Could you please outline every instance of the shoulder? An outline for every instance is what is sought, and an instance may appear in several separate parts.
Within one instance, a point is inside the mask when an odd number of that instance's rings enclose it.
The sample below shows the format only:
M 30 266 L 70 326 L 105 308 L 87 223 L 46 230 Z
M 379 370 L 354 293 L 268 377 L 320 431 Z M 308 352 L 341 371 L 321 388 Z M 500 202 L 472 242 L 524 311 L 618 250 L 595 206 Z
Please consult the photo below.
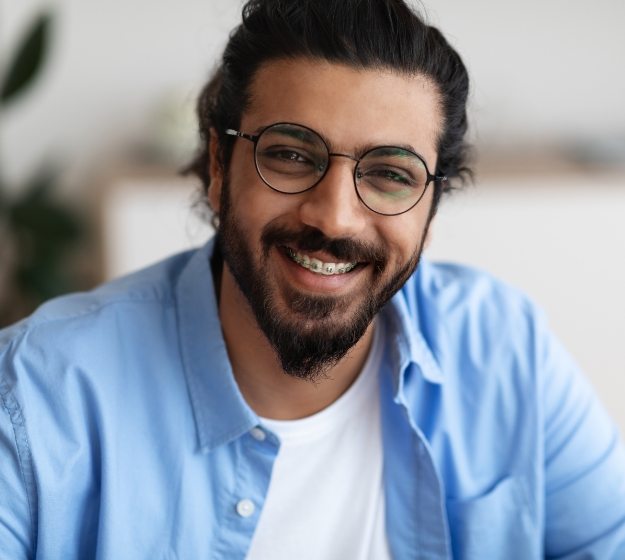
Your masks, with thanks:
M 48 433 L 63 434 L 81 432 L 99 423 L 104 415 L 118 415 L 121 396 L 130 409 L 149 393 L 158 396 L 161 386 L 178 389 L 185 383 L 176 377 L 179 367 L 176 302 L 175 293 L 178 278 L 193 252 L 177 255 L 138 272 L 106 284 L 90 292 L 69 295 L 47 302 L 31 316 L 0 332 L 0 396 L 5 409 L 17 411 L 10 416 L 13 424 L 28 415 L 31 438 Z
M 20 385 L 23 398 L 28 389 L 51 392 L 80 378 L 105 379 L 110 371 L 125 371 L 128 376 L 134 365 L 147 360 L 148 350 L 173 332 L 175 325 L 175 288 L 178 275 L 189 258 L 190 253 L 182 253 L 138 272 L 103 285 L 90 292 L 71 294 L 47 302 L 31 316 L 12 326 L 0 331 L 0 376 L 5 392 Z
M 545 355 L 560 347 L 550 331 L 543 314 L 527 296 L 515 288 L 478 269 L 454 264 L 435 264 L 426 261 L 405 287 L 404 293 L 406 314 L 415 326 L 416 336 L 422 336 L 440 371 L 442 398 L 448 413 L 466 423 L 484 425 L 484 436 L 489 442 L 508 435 L 523 427 L 522 433 L 535 434 L 539 431 L 538 422 L 543 413 L 545 380 L 553 376 L 552 370 L 570 370 L 569 362 L 561 352 L 550 365 L 545 359 Z
M 25 322 L 26 326 L 31 329 L 43 327 L 48 324 L 78 320 L 111 307 L 130 305 L 140 306 L 144 304 L 156 303 L 165 305 L 173 299 L 176 282 L 180 272 L 194 252 L 190 251 L 173 256 L 144 269 L 104 284 L 89 292 L 71 294 L 54 299 L 44 304 L 30 317 Z
M 424 426 L 438 464 L 450 473 L 447 482 L 451 496 L 478 495 L 486 489 L 481 485 L 485 480 L 494 481 L 508 475 L 509 464 L 520 472 L 529 472 L 541 434 L 540 419 L 543 415 L 542 379 L 547 373 L 537 358 L 537 340 L 543 336 L 537 330 L 541 314 L 523 293 L 483 271 L 468 266 L 424 261 L 404 289 L 406 315 L 416 324 L 415 336 L 422 336 L 440 371 L 440 385 L 408 382 L 409 402 L 419 425 Z M 456 472 L 457 465 L 462 465 L 463 472 Z M 439 418 L 435 424 L 430 418 Z
M 129 456 L 135 461 L 156 449 L 154 442 L 164 434 L 165 417 L 175 426 L 176 436 L 181 437 L 182 427 L 188 425 L 189 411 L 177 403 L 187 403 L 185 379 L 181 372 L 176 333 L 176 285 L 192 253 L 184 253 L 88 292 L 61 297 L 44 304 L 31 316 L 0 332 L 0 497 L 5 479 L 11 486 L 10 500 L 29 512 L 33 528 L 57 504 L 69 503 L 67 497 L 85 489 L 85 502 L 98 495 L 97 486 L 105 460 L 118 465 Z M 69 527 L 79 528 L 83 524 L 73 517 L 79 510 L 63 509 Z
M 470 266 L 453 263 L 424 261 L 421 264 L 417 273 L 411 278 L 412 284 L 409 288 L 421 294 L 422 301 L 437 306 L 441 312 L 452 313 L 469 309 L 483 309 L 495 312 L 515 308 L 525 310 L 528 306 L 533 307 L 529 299 L 523 292 L 483 270 Z
M 107 318 L 130 311 L 128 319 L 134 318 L 141 307 L 167 307 L 173 300 L 177 276 L 189 257 L 190 253 L 182 253 L 139 271 L 102 285 L 89 292 L 75 293 L 59 297 L 46 302 L 29 317 L 11 326 L 0 331 L 0 353 L 10 348 L 29 342 L 49 340 L 51 344 L 71 331 L 82 339 L 94 333 L 93 329 L 104 328 Z
M 459 350 L 458 345 L 462 344 L 465 351 L 471 349 L 473 354 L 477 353 L 485 359 L 493 355 L 494 350 L 504 344 L 529 358 L 539 332 L 545 325 L 544 314 L 523 292 L 482 270 L 464 265 L 445 263 L 435 263 L 424 260 L 417 271 L 405 286 L 402 294 L 405 299 L 408 311 L 418 325 L 435 354 L 440 354 L 445 348 Z

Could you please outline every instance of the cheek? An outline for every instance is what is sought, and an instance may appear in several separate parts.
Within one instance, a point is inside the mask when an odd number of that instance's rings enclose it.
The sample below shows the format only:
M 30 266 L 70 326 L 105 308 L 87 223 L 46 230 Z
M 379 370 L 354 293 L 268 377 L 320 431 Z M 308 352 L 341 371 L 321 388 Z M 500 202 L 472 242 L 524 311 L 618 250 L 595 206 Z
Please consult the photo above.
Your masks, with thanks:
M 230 167 L 228 179 L 228 196 L 231 208 L 240 220 L 247 220 L 249 214 L 253 214 L 249 208 L 258 208 L 256 198 L 261 187 L 255 184 L 257 177 L 254 169 L 248 169 L 247 166 L 233 163 Z M 247 221 L 242 222 L 247 224 Z
M 390 253 L 396 255 L 398 259 L 404 262 L 411 258 L 414 254 L 416 250 L 421 250 L 425 240 L 426 232 L 431 204 L 431 197 L 420 202 L 418 206 L 405 214 L 393 217 L 385 218 L 390 221 L 383 224 L 379 231 L 382 238 L 386 240 Z
M 420 249 L 422 241 L 423 228 L 415 228 L 413 223 L 411 227 L 407 226 L 394 228 L 391 232 L 387 232 L 382 234 L 385 238 L 388 249 L 390 260 L 398 264 L 403 264 L 412 258 L 416 250 Z
M 277 219 L 284 219 L 284 216 L 290 216 L 293 212 L 293 205 L 296 201 L 291 197 L 277 193 L 266 186 L 258 176 L 254 168 L 251 173 L 246 171 L 233 174 L 229 183 L 230 202 L 232 210 L 241 228 L 250 234 L 259 237 L 262 230 L 269 223 Z

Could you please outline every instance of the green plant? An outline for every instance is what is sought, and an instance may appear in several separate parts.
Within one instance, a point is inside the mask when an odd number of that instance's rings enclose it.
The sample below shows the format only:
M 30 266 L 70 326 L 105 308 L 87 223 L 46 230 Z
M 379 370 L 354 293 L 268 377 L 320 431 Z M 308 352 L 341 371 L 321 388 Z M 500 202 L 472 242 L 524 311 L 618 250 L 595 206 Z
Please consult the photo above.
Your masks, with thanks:
M 46 168 L 38 170 L 27 183 L 10 189 L 0 172 L 0 326 L 9 324 L 29 313 L 44 300 L 76 288 L 76 283 L 67 267 L 67 262 L 72 250 L 84 236 L 85 230 L 77 214 L 55 199 L 54 193 L 57 174 L 51 169 Z M 34 84 L 44 65 L 47 57 L 52 19 L 50 14 L 42 14 L 30 26 L 8 64 L 0 90 L 0 113 L 5 111 Z

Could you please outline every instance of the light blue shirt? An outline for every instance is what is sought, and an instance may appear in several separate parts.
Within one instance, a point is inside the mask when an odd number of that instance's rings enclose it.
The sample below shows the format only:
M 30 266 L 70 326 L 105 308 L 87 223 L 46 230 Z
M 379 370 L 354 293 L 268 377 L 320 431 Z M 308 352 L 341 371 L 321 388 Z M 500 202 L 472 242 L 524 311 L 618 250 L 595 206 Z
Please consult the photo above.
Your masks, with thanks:
M 30 318 L 0 333 L 0 558 L 83 559 L 244 559 L 259 518 L 280 443 L 272 432 L 259 438 L 259 419 L 243 399 L 235 381 L 220 328 L 209 263 L 213 243 L 200 250 L 182 254 L 89 293 L 69 296 L 47 303 Z M 625 559 L 625 454 L 616 430 L 571 359 L 549 332 L 540 313 L 521 295 L 484 274 L 462 267 L 424 263 L 381 313 L 388 338 L 380 376 L 387 533 L 393 557 L 399 560 L 452 558 L 497 559 L 570 558 Z M 302 503 L 301 521 L 307 523 L 306 506 Z

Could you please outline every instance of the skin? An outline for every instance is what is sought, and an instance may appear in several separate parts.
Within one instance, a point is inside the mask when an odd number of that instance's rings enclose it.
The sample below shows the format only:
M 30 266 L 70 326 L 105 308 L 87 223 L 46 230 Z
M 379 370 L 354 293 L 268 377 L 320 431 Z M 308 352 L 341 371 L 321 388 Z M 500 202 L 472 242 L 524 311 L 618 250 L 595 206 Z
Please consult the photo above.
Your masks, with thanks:
M 239 139 L 235 144 L 228 174 L 231 209 L 257 261 L 255 265 L 269 274 L 279 312 L 303 329 L 318 327 L 305 317 L 299 316 L 289 307 L 284 291 L 334 297 L 341 301 L 341 313 L 327 320 L 329 329 L 349 320 L 368 292 L 418 255 L 426 238 L 433 192 L 430 185 L 420 203 L 407 213 L 392 217 L 375 214 L 358 201 L 353 182 L 353 162 L 346 158 L 332 158 L 328 173 L 314 189 L 297 195 L 286 195 L 273 191 L 264 184 L 255 170 L 252 143 Z M 442 122 L 437 89 L 432 82 L 420 75 L 409 76 L 378 69 L 357 69 L 324 61 L 300 59 L 270 62 L 260 68 L 251 84 L 252 103 L 242 116 L 240 130 L 250 133 L 273 122 L 292 122 L 305 125 L 319 132 L 336 152 L 357 154 L 374 145 L 409 145 L 426 160 L 430 171 L 436 168 L 436 143 Z M 327 407 L 346 391 L 362 369 L 371 345 L 374 323 L 370 325 L 365 334 L 339 362 L 328 370 L 325 376 L 313 383 L 285 375 L 273 349 L 258 325 L 248 302 L 238 286 L 228 266 L 224 263 L 220 295 L 220 320 L 234 374 L 247 403 L 261 416 L 279 419 L 294 419 L 309 416 Z M 294 264 L 277 249 L 271 249 L 267 260 L 263 260 L 260 239 L 262 228 L 270 222 L 297 231 L 306 226 L 316 228 L 330 238 L 351 238 L 367 241 L 383 247 L 389 262 L 377 279 L 370 264 L 342 276 L 318 276 Z M 217 162 L 217 141 L 212 136 L 209 202 L 218 214 L 225 175 Z M 317 252 L 308 254 L 325 262 L 337 262 L 332 255 Z

